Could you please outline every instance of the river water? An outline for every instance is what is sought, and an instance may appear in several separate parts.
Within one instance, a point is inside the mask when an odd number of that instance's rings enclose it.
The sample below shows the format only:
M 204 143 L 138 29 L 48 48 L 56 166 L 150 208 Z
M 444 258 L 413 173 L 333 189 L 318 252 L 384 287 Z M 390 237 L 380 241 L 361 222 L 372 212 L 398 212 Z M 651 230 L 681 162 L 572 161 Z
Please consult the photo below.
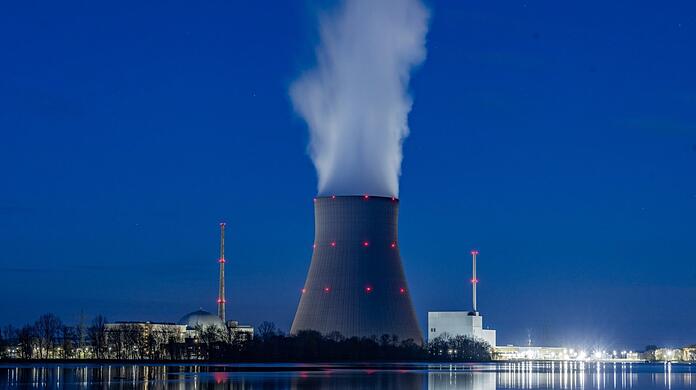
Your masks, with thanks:
M 204 389 L 301 389 L 320 388 L 343 389 L 454 389 L 484 390 L 505 389 L 637 389 L 696 389 L 696 364 L 592 363 L 568 362 L 515 362 L 510 363 L 434 364 L 430 363 L 384 364 L 203 364 L 195 365 L 159 364 L 0 364 L 0 388 L 99 388 Z

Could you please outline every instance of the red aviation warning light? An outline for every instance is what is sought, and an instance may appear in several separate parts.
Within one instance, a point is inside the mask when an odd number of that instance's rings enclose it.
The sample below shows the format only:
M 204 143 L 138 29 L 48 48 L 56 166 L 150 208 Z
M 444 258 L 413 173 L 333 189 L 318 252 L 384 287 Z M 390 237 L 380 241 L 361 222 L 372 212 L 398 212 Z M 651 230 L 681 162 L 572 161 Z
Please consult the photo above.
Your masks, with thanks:
M 368 241 L 364 241 L 363 244 L 364 247 L 368 247 L 369 246 L 369 242 Z
M 330 288 L 328 287 L 324 287 L 323 291 L 326 293 L 329 293 L 330 292 Z
M 370 286 L 369 286 L 365 287 L 366 294 L 367 292 L 368 294 L 372 292 L 373 288 Z

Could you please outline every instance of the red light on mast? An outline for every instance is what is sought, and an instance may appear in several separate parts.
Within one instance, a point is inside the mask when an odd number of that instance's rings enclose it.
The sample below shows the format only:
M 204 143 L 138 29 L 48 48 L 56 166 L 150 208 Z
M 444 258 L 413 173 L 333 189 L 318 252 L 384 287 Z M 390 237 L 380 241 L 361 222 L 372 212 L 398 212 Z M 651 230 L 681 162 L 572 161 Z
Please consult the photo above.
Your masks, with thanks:
M 369 199 L 369 196 L 368 195 L 364 195 L 363 197 L 365 200 Z
M 330 292 L 330 288 L 328 287 L 324 287 L 323 291 L 326 293 L 329 293 Z
M 365 287 L 366 294 L 367 293 L 373 292 L 371 291 L 373 290 L 371 286 L 369 286 Z
M 364 247 L 368 247 L 369 246 L 369 242 L 368 241 L 364 241 L 363 244 Z
M 336 246 L 336 242 L 332 242 L 330 243 L 331 247 L 335 247 Z
M 479 280 L 475 278 L 471 280 L 472 284 L 473 282 L 474 284 L 479 282 Z
M 402 288 L 399 289 L 399 291 L 402 295 L 403 294 L 406 292 L 406 289 L 402 287 Z
M 390 248 L 396 248 L 396 243 L 394 242 L 392 242 L 390 246 L 392 247 Z

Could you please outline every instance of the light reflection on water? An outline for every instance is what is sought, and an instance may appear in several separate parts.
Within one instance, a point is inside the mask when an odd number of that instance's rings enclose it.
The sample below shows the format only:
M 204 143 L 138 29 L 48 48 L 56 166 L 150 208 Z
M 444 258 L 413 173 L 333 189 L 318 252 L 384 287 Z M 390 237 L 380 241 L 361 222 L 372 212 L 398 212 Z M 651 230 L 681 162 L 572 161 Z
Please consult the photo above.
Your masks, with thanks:
M 696 367 L 688 364 L 639 364 L 617 363 L 551 362 L 516 362 L 511 363 L 457 364 L 253 364 L 247 365 L 231 364 L 177 365 L 86 364 L 0 365 L 0 388 L 38 387 L 57 388 L 163 388 L 188 389 L 209 388 L 232 389 L 368 388 L 493 390 L 498 389 L 557 389 L 561 390 L 646 389 L 658 389 L 677 390 L 694 388 Z

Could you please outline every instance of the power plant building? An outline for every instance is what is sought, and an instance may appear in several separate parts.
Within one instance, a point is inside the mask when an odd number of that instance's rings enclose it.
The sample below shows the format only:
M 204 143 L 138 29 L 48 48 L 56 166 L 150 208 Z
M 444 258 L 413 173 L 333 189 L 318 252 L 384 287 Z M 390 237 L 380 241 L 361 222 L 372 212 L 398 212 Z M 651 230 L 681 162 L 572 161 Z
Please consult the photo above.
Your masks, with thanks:
M 496 346 L 496 331 L 491 329 L 483 329 L 483 317 L 476 312 L 456 311 L 442 311 L 440 312 L 428 312 L 428 324 L 429 328 L 428 335 L 428 340 L 431 341 L 436 338 L 446 335 L 452 337 L 462 335 L 486 341 L 490 346 Z
M 141 333 L 144 337 L 155 336 L 159 336 L 165 340 L 172 338 L 178 342 L 184 341 L 186 334 L 186 326 L 172 323 L 143 321 L 145 322 L 131 321 L 121 321 L 119 322 L 109 323 L 105 324 L 106 335 L 110 342 L 113 343 L 112 339 L 125 332 L 134 331 Z
M 199 310 L 189 313 L 180 319 L 179 324 L 185 327 L 187 336 L 191 338 L 197 338 L 199 330 L 203 330 L 210 327 L 216 327 L 223 331 L 231 340 L 248 340 L 253 339 L 254 329 L 251 325 L 240 325 L 238 321 L 230 320 L 223 322 L 220 317 L 199 308 Z
M 225 232 L 226 222 L 220 223 L 220 255 L 218 259 L 219 268 L 218 279 L 217 315 L 201 309 L 187 314 L 180 319 L 179 325 L 185 326 L 187 337 L 194 338 L 199 337 L 199 331 L 211 327 L 216 327 L 226 334 L 229 339 L 235 340 L 249 340 L 253 338 L 254 332 L 254 327 L 247 325 L 240 325 L 238 321 L 230 320 L 226 320 L 225 276 Z
M 496 331 L 491 329 L 483 329 L 483 318 L 477 310 L 477 285 L 479 281 L 477 278 L 476 267 L 477 257 L 479 253 L 476 249 L 471 251 L 472 259 L 472 298 L 473 310 L 469 312 L 465 311 L 450 311 L 428 312 L 428 342 L 440 337 L 448 337 L 465 336 L 485 341 L 492 347 L 496 347 Z
M 315 198 L 315 234 L 314 249 L 308 274 L 291 330 L 292 335 L 304 330 L 314 330 L 326 335 L 336 331 L 346 337 L 365 337 L 386 335 L 396 335 L 401 341 L 410 339 L 419 344 L 423 342 L 410 297 L 399 251 L 397 226 L 399 200 L 395 198 L 371 196 L 328 196 Z

